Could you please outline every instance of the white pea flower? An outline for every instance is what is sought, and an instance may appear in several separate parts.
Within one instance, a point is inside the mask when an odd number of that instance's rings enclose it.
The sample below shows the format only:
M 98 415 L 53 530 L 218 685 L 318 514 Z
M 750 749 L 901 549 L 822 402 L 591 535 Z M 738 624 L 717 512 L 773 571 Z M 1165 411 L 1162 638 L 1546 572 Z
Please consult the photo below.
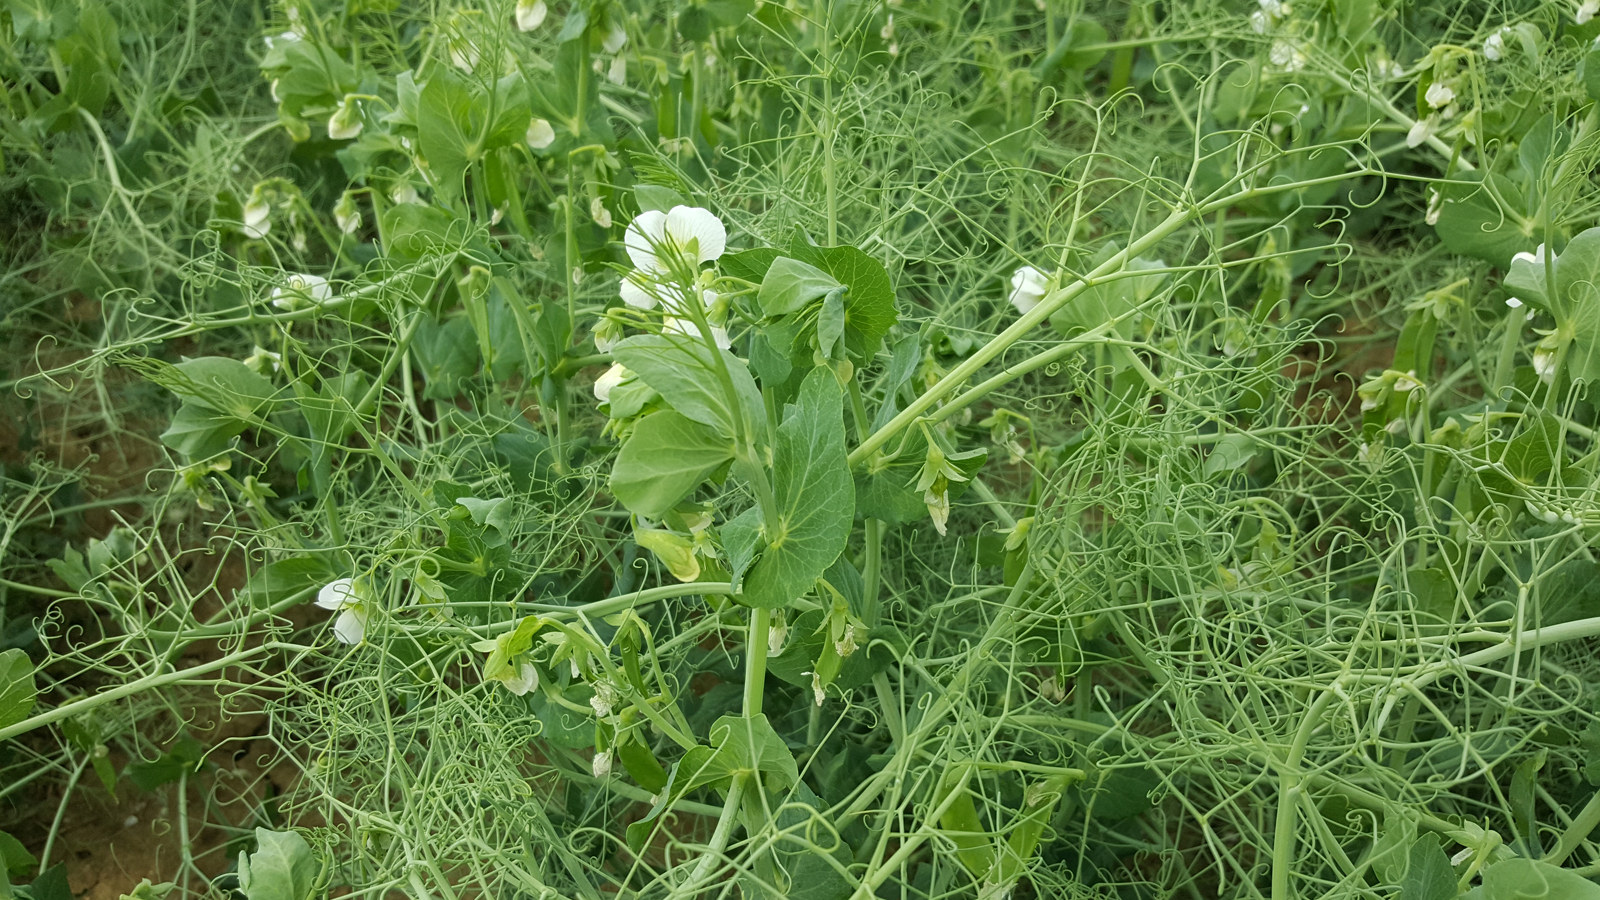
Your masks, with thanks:
M 1508 297 L 1505 301 L 1505 305 L 1509 308 L 1514 310 L 1522 307 L 1523 303 L 1519 298 L 1512 296 L 1514 297 Z
M 242 230 L 246 237 L 253 239 L 260 239 L 265 237 L 271 230 L 270 216 L 272 207 L 265 200 L 258 197 L 253 197 L 243 206 L 242 222 L 243 226 Z
M 1452 103 L 1455 99 L 1455 92 L 1450 86 L 1441 82 L 1432 82 L 1425 93 L 1425 100 L 1432 109 L 1441 109 Z
M 334 300 L 332 288 L 326 278 L 311 274 L 293 273 L 288 276 L 285 285 L 273 289 L 271 296 L 272 306 L 290 311 L 310 305 L 328 304 Z
M 655 308 L 659 300 L 644 284 L 645 274 L 637 270 L 623 277 L 619 286 L 619 294 L 625 304 L 636 309 L 647 310 Z
M 1270 23 L 1265 13 L 1261 10 L 1256 10 L 1250 13 L 1249 19 L 1252 31 L 1258 34 L 1265 34 L 1269 27 Z
M 665 332 L 681 334 L 696 338 L 701 338 L 702 334 L 697 324 L 692 319 L 669 316 L 664 319 L 663 328 Z M 731 339 L 726 329 L 720 326 L 712 325 L 711 329 L 713 339 L 718 347 L 725 350 L 731 349 Z
M 265 45 L 268 50 L 274 49 L 278 43 L 293 43 L 301 40 L 301 35 L 296 32 L 291 30 L 279 34 L 275 36 L 265 36 L 263 39 Z
M 596 196 L 591 200 L 589 209 L 591 216 L 595 223 L 604 228 L 609 228 L 614 224 L 608 209 L 604 205 L 603 198 Z
M 613 84 L 620 85 L 625 83 L 626 79 L 626 58 L 620 55 L 613 58 L 607 70 L 606 74 L 607 80 Z
M 1574 15 L 1574 22 L 1578 25 L 1584 25 L 1594 18 L 1595 14 L 1600 13 L 1600 0 L 1584 0 Z
M 626 44 L 628 36 L 624 27 L 620 21 L 613 19 L 610 23 L 610 28 L 602 40 L 602 46 L 607 54 L 616 54 Z
M 1011 278 L 1012 289 L 1009 298 L 1010 303 L 1023 315 L 1035 308 L 1048 291 L 1048 277 L 1035 267 L 1025 265 L 1015 270 Z
M 520 697 L 525 695 L 537 687 L 539 683 L 538 670 L 533 664 L 527 661 L 521 661 L 516 665 L 515 670 L 497 679 L 513 694 Z
M 1279 0 L 1258 0 L 1258 5 L 1263 13 L 1274 19 L 1278 18 L 1284 15 L 1286 11 L 1284 4 Z
M 947 532 L 947 523 L 950 511 L 950 502 L 947 485 L 934 485 L 925 489 L 924 501 L 929 513 L 930 518 L 940 536 L 944 536 Z
M 548 148 L 555 140 L 556 136 L 552 126 L 548 120 L 536 117 L 530 123 L 526 132 L 525 141 L 530 148 L 537 150 Z
M 696 207 L 677 206 L 665 213 L 655 210 L 644 211 L 630 223 L 624 238 L 625 249 L 636 267 L 647 272 L 666 273 L 679 261 L 691 267 L 717 260 L 726 248 L 726 230 L 721 220 L 708 210 Z
M 476 69 L 481 58 L 479 48 L 469 40 L 461 40 L 450 43 L 450 56 L 452 64 L 459 70 L 470 73 Z
M 596 379 L 593 388 L 594 395 L 599 403 L 609 403 L 609 398 L 612 390 L 625 381 L 633 377 L 632 372 L 619 363 L 614 363 L 609 369 Z
M 1491 62 L 1501 60 L 1504 54 L 1505 44 L 1502 31 L 1496 31 L 1485 40 L 1483 47 L 1483 52 L 1486 59 Z
M 787 624 L 780 619 L 772 624 L 768 633 L 768 650 L 769 656 L 778 656 L 783 652 L 789 630 Z
M 1520 261 L 1524 261 L 1536 266 L 1543 267 L 1546 253 L 1546 244 L 1542 243 L 1532 252 L 1519 252 L 1514 255 L 1512 262 Z
M 352 95 L 346 95 L 340 105 L 331 116 L 328 123 L 328 135 L 331 140 L 349 140 L 359 136 L 364 126 L 356 100 Z
M 1532 365 L 1537 376 L 1547 384 L 1552 383 L 1556 367 L 1556 354 L 1554 348 L 1540 346 L 1535 349 L 1532 358 Z
M 363 583 L 351 578 L 342 578 L 329 583 L 320 590 L 315 604 L 319 607 L 340 613 L 334 624 L 335 637 L 341 642 L 347 644 L 357 644 L 363 641 L 372 597 Z
M 613 763 L 613 753 L 610 749 L 595 754 L 592 761 L 592 773 L 595 778 L 605 778 L 611 774 Z
M 1288 73 L 1296 72 L 1304 68 L 1307 60 L 1303 52 L 1293 44 L 1284 40 L 1278 40 L 1273 43 L 1269 51 L 1269 62 Z
M 515 21 L 520 31 L 526 32 L 534 30 L 540 27 L 547 17 L 548 9 L 545 0 L 518 0 L 515 12 Z
M 354 235 L 361 227 L 361 217 L 353 192 L 345 191 L 333 211 L 336 223 L 341 232 L 347 235 Z
M 1421 145 L 1433 136 L 1436 126 L 1436 122 L 1433 116 L 1417 120 L 1409 130 L 1406 139 L 1407 148 L 1415 148 Z
M 395 185 L 390 192 L 390 199 L 397 204 L 417 204 L 421 202 L 419 194 L 414 185 L 409 182 L 402 182 Z

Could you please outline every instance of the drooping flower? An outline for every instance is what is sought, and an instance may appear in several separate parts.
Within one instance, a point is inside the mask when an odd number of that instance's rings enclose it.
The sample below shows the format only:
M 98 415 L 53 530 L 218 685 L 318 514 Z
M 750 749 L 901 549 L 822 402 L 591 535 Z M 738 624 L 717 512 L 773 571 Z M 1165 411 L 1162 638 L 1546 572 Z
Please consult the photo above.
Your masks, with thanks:
M 1408 131 L 1406 139 L 1407 148 L 1416 148 L 1432 137 L 1436 127 L 1436 121 L 1434 116 L 1429 116 L 1425 118 L 1417 120 Z
M 320 590 L 315 604 L 319 607 L 340 613 L 334 624 L 335 636 L 341 643 L 356 644 L 363 642 L 372 598 L 364 583 L 352 578 L 341 578 L 329 583 Z
M 345 191 L 333 210 L 336 223 L 341 232 L 347 235 L 353 235 L 361 228 L 361 217 L 353 191 Z
M 530 662 L 521 660 L 515 667 L 514 672 L 492 680 L 498 680 L 512 693 L 517 696 L 524 696 L 539 685 L 538 669 Z
M 1600 0 L 1584 0 L 1574 15 L 1574 22 L 1578 25 L 1584 25 L 1594 18 L 1597 13 L 1600 13 Z
M 604 778 L 610 775 L 613 767 L 613 753 L 609 749 L 595 754 L 592 760 L 591 769 L 594 778 Z
M 610 21 L 610 28 L 602 40 L 602 47 L 607 54 L 616 54 L 627 42 L 627 34 L 622 22 L 615 18 Z
M 266 200 L 258 196 L 254 196 L 244 205 L 242 216 L 243 232 L 249 239 L 263 239 L 271 230 L 270 216 L 271 212 L 271 206 Z
M 726 249 L 726 229 L 720 219 L 708 210 L 696 207 L 677 206 L 665 213 L 658 210 L 644 211 L 631 222 L 624 237 L 625 249 L 636 267 L 647 272 L 667 274 L 678 260 L 691 267 L 717 260 Z
M 1453 89 L 1447 84 L 1436 81 L 1429 85 L 1425 93 L 1425 100 L 1432 109 L 1442 109 L 1454 101 L 1456 95 Z
M 1048 276 L 1033 266 L 1026 265 L 1016 269 L 1011 278 L 1012 289 L 1009 298 L 1010 303 L 1023 315 L 1035 308 L 1048 291 Z
M 613 221 L 610 213 L 604 204 L 602 197 L 597 196 L 591 199 L 589 210 L 594 222 L 604 228 L 611 228 Z
M 357 138 L 362 132 L 364 124 L 361 118 L 356 99 L 351 95 L 346 95 L 340 105 L 330 117 L 328 124 L 328 132 L 330 140 L 347 140 Z
M 626 79 L 626 58 L 621 55 L 614 57 L 607 69 L 606 74 L 607 80 L 613 84 L 620 85 L 625 83 Z
M 271 296 L 272 305 L 277 308 L 291 311 L 313 305 L 325 304 L 334 301 L 333 289 L 326 278 L 311 274 L 293 273 L 288 276 L 284 285 L 273 289 Z
M 535 117 L 530 123 L 526 132 L 525 140 L 529 147 L 536 150 L 545 149 L 553 143 L 556 137 L 555 133 L 551 124 L 548 120 Z
M 593 390 L 594 395 L 599 403 L 609 403 L 610 394 L 614 388 L 633 377 L 633 373 L 620 363 L 614 363 L 611 367 L 599 376 L 594 383 Z
M 245 365 L 261 375 L 272 375 L 281 369 L 281 353 L 265 349 L 259 345 L 255 345 L 251 354 L 243 360 Z
M 534 30 L 541 26 L 548 15 L 548 9 L 544 0 L 518 0 L 515 12 L 515 20 L 519 30 L 526 32 Z
M 408 181 L 404 181 L 395 185 L 390 192 L 390 199 L 397 204 L 421 204 L 420 196 L 415 186 Z

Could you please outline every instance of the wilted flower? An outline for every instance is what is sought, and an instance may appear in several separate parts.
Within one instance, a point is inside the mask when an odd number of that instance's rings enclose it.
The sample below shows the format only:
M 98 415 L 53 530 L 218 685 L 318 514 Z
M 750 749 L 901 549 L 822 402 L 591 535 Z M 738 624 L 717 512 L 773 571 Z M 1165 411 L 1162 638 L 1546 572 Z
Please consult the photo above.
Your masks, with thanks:
M 1445 83 L 1436 81 L 1429 85 L 1425 93 L 1425 100 L 1432 109 L 1443 109 L 1455 100 L 1455 91 Z
M 596 680 L 593 684 L 594 693 L 589 702 L 597 717 L 604 718 L 611 715 L 619 696 L 616 690 L 608 682 L 601 680 Z
M 1284 40 L 1278 40 L 1273 43 L 1269 51 L 1269 62 L 1287 72 L 1296 72 L 1303 68 L 1306 62 L 1306 58 L 1303 52 L 1293 44 Z
M 613 389 L 625 381 L 633 377 L 632 372 L 619 363 L 614 363 L 609 369 L 596 379 L 593 388 L 594 395 L 599 403 L 608 403 L 610 395 Z
M 515 12 L 515 19 L 518 29 L 525 32 L 535 30 L 542 25 L 548 15 L 548 9 L 544 0 L 518 0 Z
M 609 749 L 595 754 L 592 761 L 592 773 L 594 778 L 603 778 L 609 776 L 612 770 L 613 762 L 613 753 Z
M 360 213 L 353 192 L 345 191 L 333 211 L 336 223 L 341 232 L 347 235 L 353 235 L 360 229 L 361 223 Z
M 589 209 L 592 219 L 599 225 L 604 228 L 609 228 L 614 224 L 608 209 L 604 205 L 603 198 L 596 196 L 591 201 Z
M 726 229 L 719 218 L 704 208 L 677 206 L 665 213 L 658 210 L 645 210 L 630 223 L 624 238 L 625 249 L 636 267 L 647 272 L 669 273 L 676 260 L 691 267 L 717 260 L 726 248 Z
M 341 612 L 334 624 L 335 637 L 342 643 L 357 644 L 363 641 L 372 598 L 364 583 L 352 578 L 342 578 L 329 583 L 320 590 L 315 604 L 319 607 Z
M 1022 314 L 1026 314 L 1038 305 L 1048 291 L 1048 277 L 1035 267 L 1025 265 L 1015 270 L 1011 278 L 1012 289 L 1009 298 L 1010 303 Z
M 1532 365 L 1537 376 L 1547 384 L 1552 383 L 1556 367 L 1556 348 L 1547 346 L 1542 343 L 1535 348 L 1532 358 Z
M 281 354 L 256 345 L 251 354 L 243 360 L 244 364 L 259 374 L 266 375 L 277 372 L 281 367 Z
M 273 290 L 271 296 L 272 306 L 290 311 L 310 305 L 326 304 L 334 300 L 332 289 L 326 278 L 312 274 L 290 273 L 285 284 Z
M 552 126 L 548 120 L 535 117 L 530 123 L 526 132 L 525 141 L 530 148 L 537 150 L 548 148 L 554 141 L 556 136 Z
M 328 132 L 330 140 L 346 140 L 356 138 L 362 132 L 363 124 L 355 96 L 347 94 L 339 106 L 331 116 L 328 123 Z
M 1431 115 L 1425 118 L 1417 120 L 1409 130 L 1406 139 L 1407 148 L 1416 148 L 1432 137 L 1436 127 L 1435 117 Z

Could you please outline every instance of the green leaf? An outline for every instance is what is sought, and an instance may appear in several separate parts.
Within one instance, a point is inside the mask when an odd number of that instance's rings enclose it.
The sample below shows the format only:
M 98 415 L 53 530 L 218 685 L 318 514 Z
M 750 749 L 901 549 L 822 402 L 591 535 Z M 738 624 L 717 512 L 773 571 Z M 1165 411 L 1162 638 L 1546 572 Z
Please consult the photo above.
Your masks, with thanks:
M 1547 268 L 1543 254 L 1531 261 L 1525 256 L 1512 260 L 1504 283 L 1518 298 L 1550 312 L 1560 326 L 1573 336 L 1564 363 L 1575 380 L 1600 381 L 1600 227 L 1588 229 L 1573 237 L 1553 260 L 1554 291 L 1546 284 Z
M 0 729 L 26 720 L 35 705 L 37 694 L 34 678 L 34 666 L 25 652 L 17 648 L 12 648 L 0 653 Z
M 253 371 L 240 360 L 216 356 L 187 359 L 175 365 L 158 367 L 150 371 L 151 378 L 189 403 L 238 419 L 249 420 L 274 402 L 280 391 L 269 380 Z
M 653 211 L 667 212 L 673 207 L 686 204 L 686 198 L 678 191 L 670 187 L 652 184 L 637 184 L 633 189 L 636 201 L 642 211 Z
M 764 549 L 746 575 L 739 600 L 749 606 L 780 609 L 806 593 L 844 548 L 855 514 L 855 488 L 846 459 L 842 413 L 843 396 L 836 377 L 826 368 L 817 368 L 805 377 L 798 400 L 778 429 L 773 470 L 777 513 L 775 530 L 763 529 Z
M 1508 858 L 1491 864 L 1483 870 L 1482 900 L 1600 900 L 1600 886 L 1578 874 L 1541 861 L 1524 858 Z M 1455 894 L 1445 894 L 1440 890 L 1431 894 L 1401 895 L 1406 900 L 1445 900 Z M 1454 888 L 1454 877 L 1452 872 L 1450 879 L 1452 892 Z M 1437 853 L 1442 860 L 1442 850 Z
M 274 561 L 258 568 L 250 575 L 240 593 L 255 610 L 264 609 L 297 593 L 326 584 L 336 575 L 319 556 L 305 555 Z
M 1411 846 L 1408 855 L 1408 863 L 1396 900 L 1453 900 L 1457 895 L 1457 879 L 1446 855 L 1441 848 L 1439 835 L 1432 833 L 1421 835 Z
M 7 832 L 0 831 L 0 862 L 10 877 L 23 878 L 37 865 L 38 861 L 24 846 L 21 842 Z
M 140 760 L 130 763 L 123 772 L 133 784 L 141 790 L 149 791 L 166 784 L 178 781 L 183 775 L 197 773 L 200 763 L 204 760 L 205 747 L 197 740 L 185 732 L 173 746 L 154 761 Z
M 276 832 L 257 827 L 256 834 L 258 849 L 251 854 L 240 853 L 238 869 L 240 888 L 249 900 L 309 900 L 313 897 L 319 866 L 304 838 L 296 831 Z
M 625 339 L 613 349 L 613 358 L 634 373 L 642 381 L 661 395 L 665 402 L 681 415 L 730 437 L 739 432 L 734 423 L 741 420 L 754 426 L 766 421 L 761 396 L 744 362 L 727 351 L 712 348 L 703 341 L 680 336 L 640 335 Z M 732 382 L 741 408 L 731 407 L 716 366 L 718 356 Z
M 735 454 L 732 442 L 712 428 L 671 410 L 660 410 L 640 420 L 618 454 L 610 479 L 611 490 L 620 503 L 638 515 L 657 520 L 692 492 L 718 469 L 730 462 Z
M 897 321 L 894 291 L 887 271 L 881 262 L 855 247 L 816 248 L 801 244 L 791 244 L 788 254 L 827 273 L 848 288 L 845 298 L 846 345 L 859 359 L 865 359 L 876 353 L 879 343 Z
M 1248 435 L 1235 433 L 1223 436 L 1215 445 L 1204 461 L 1201 472 L 1208 478 L 1226 472 L 1235 470 L 1245 465 L 1253 458 L 1256 448 L 1255 439 Z
M 1502 208 L 1502 203 L 1516 203 L 1524 192 L 1507 176 L 1495 172 L 1486 179 L 1481 171 L 1455 173 L 1452 181 L 1441 185 L 1441 203 L 1435 228 L 1440 240 L 1453 252 L 1476 257 L 1504 267 L 1515 253 L 1528 249 L 1532 225 L 1524 210 Z
M 816 300 L 845 287 L 831 275 L 807 263 L 781 256 L 771 262 L 760 284 L 757 300 L 764 315 L 774 317 L 797 312 Z
M 418 326 L 411 347 L 426 384 L 423 396 L 433 399 L 450 399 L 461 390 L 462 383 L 477 373 L 479 354 L 472 326 L 465 317 L 456 317 L 443 321 L 425 322 Z
M 493 533 L 485 535 L 485 541 L 491 546 L 502 546 L 512 531 L 512 517 L 515 507 L 508 498 L 502 497 L 484 500 L 472 497 L 462 497 L 457 499 L 456 503 L 467 511 L 474 523 L 488 529 Z
M 246 421 L 228 414 L 219 413 L 200 403 L 186 402 L 181 405 L 166 429 L 160 436 L 162 443 L 193 461 L 209 458 L 229 449 L 232 439 L 243 432 L 250 424 Z
M 1154 295 L 1170 277 L 1168 273 L 1160 272 L 1142 275 L 1130 274 L 1142 271 L 1166 268 L 1162 260 L 1139 257 L 1129 261 L 1123 272 L 1090 286 L 1050 317 L 1051 325 L 1060 333 L 1067 335 L 1099 326 L 1117 317 L 1126 315 Z M 1135 322 L 1130 317 L 1119 323 L 1114 331 L 1126 340 L 1132 335 Z M 1107 244 L 1093 260 L 1097 264 L 1110 258 L 1116 251 L 1115 246 Z
M 443 190 L 453 197 L 461 192 L 464 175 L 469 167 L 483 159 L 488 151 L 511 144 L 526 130 L 530 115 L 521 78 L 515 75 L 506 76 L 495 83 L 492 91 L 477 89 L 450 68 L 437 68 L 419 92 L 417 110 L 418 146 Z
M 823 801 L 803 782 L 798 782 L 777 812 L 773 824 L 778 831 L 790 836 L 787 840 L 774 842 L 769 851 L 760 855 L 753 864 L 755 877 L 741 877 L 739 883 L 744 896 L 766 900 L 842 900 L 853 892 L 854 886 L 840 871 L 853 861 L 849 846 L 838 837 L 837 828 L 825 818 Z

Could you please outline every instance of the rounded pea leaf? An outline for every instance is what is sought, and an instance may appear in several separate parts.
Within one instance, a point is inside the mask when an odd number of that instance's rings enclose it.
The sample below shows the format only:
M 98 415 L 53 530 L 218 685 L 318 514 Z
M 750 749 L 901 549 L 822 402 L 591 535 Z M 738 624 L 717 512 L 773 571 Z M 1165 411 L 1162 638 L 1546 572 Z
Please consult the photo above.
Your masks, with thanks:
M 690 419 L 673 410 L 660 410 L 641 419 L 619 453 L 611 475 L 611 488 L 618 501 L 635 514 L 658 520 L 715 472 L 733 459 L 734 449 L 730 440 L 709 426 Z

